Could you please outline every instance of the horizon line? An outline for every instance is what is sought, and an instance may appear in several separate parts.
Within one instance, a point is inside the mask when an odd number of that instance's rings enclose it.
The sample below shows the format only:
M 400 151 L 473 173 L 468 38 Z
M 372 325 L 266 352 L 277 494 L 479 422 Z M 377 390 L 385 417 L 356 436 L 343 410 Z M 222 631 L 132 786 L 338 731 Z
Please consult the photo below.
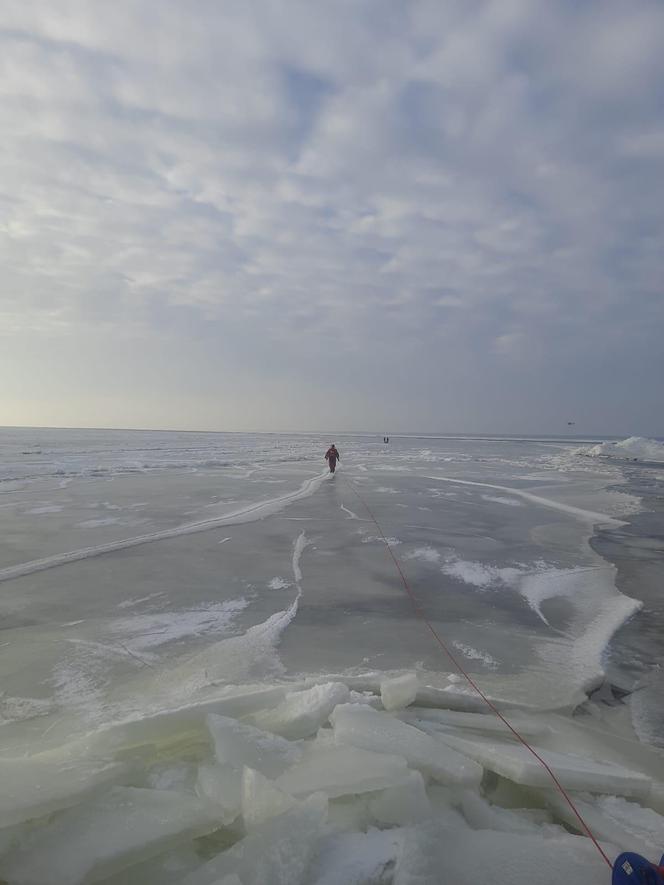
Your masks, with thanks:
M 517 439 L 562 439 L 595 441 L 609 437 L 624 438 L 634 434 L 617 433 L 588 433 L 575 435 L 562 433 L 505 432 L 487 431 L 453 431 L 448 432 L 437 430 L 392 431 L 369 429 L 335 429 L 325 428 L 312 430 L 294 429 L 271 430 L 250 428 L 229 430 L 219 430 L 195 428 L 106 426 L 83 425 L 79 426 L 63 425 L 15 424 L 0 425 L 0 430 L 68 430 L 152 433 L 258 434 L 263 435 L 315 434 L 326 435 L 332 434 L 345 435 L 408 437 L 417 436 L 455 439 L 472 438 Z

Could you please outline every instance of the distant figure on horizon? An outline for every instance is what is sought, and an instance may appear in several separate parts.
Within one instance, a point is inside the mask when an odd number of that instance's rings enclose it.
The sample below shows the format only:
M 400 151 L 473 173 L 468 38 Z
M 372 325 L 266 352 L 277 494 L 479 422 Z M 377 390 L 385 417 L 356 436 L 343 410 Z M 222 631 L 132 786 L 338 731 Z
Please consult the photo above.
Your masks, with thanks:
M 329 462 L 330 473 L 335 474 L 336 464 L 337 460 L 341 461 L 340 455 L 334 443 L 333 443 L 327 451 L 325 455 L 325 459 Z

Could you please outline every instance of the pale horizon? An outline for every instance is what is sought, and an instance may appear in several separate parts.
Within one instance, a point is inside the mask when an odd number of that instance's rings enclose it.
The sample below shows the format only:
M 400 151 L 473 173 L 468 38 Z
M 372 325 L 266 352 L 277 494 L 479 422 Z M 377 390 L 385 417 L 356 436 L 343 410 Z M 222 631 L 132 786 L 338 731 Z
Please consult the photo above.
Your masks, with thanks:
M 0 425 L 0 430 L 37 430 L 121 432 L 214 434 L 303 435 L 340 436 L 382 436 L 387 435 L 392 439 L 408 437 L 463 439 L 463 438 L 512 439 L 517 441 L 521 438 L 537 440 L 537 438 L 576 441 L 610 439 L 620 440 L 628 438 L 627 432 L 604 432 L 600 433 L 586 432 L 536 433 L 528 430 L 518 431 L 495 431 L 453 430 L 447 431 L 423 428 L 397 429 L 371 429 L 288 428 L 270 429 L 253 427 L 221 429 L 190 427 L 143 427 L 78 425 L 17 425 Z M 652 436 L 658 441 L 664 437 Z

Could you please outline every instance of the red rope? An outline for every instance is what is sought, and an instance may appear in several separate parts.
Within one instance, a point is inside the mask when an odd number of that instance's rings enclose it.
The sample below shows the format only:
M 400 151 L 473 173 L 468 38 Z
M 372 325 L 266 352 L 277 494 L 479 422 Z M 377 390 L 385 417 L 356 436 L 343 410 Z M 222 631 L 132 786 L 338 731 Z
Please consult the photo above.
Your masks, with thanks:
M 434 639 L 456 668 L 461 673 L 476 692 L 519 741 L 545 769 L 580 823 L 583 830 L 592 841 L 606 863 L 613 870 L 613 864 L 602 848 L 588 825 L 574 804 L 571 798 L 549 765 L 535 750 L 528 742 L 510 723 L 495 705 L 484 693 L 447 646 L 427 617 L 411 588 L 399 562 L 387 540 L 379 523 L 373 512 L 352 481 L 348 480 L 352 489 L 372 519 L 400 576 L 402 582 L 416 612 L 428 628 Z

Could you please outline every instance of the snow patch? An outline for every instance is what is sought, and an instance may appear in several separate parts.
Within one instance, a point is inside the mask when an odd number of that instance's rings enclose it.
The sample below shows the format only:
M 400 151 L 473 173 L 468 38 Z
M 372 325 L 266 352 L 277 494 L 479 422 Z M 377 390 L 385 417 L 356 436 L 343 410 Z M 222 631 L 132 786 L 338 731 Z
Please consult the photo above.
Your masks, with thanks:
M 440 560 L 441 556 L 439 552 L 430 546 L 424 546 L 407 553 L 402 554 L 401 557 L 404 560 L 419 560 L 433 564 L 437 564 Z
M 61 512 L 64 508 L 60 505 L 49 504 L 37 507 L 36 507 L 26 511 L 27 514 L 34 515 L 38 515 L 51 514 Z
M 274 590 L 285 589 L 291 586 L 291 583 L 281 577 L 277 576 L 268 581 L 268 588 Z
M 362 542 L 364 544 L 371 543 L 375 542 L 384 543 L 391 547 L 398 545 L 402 543 L 400 539 L 396 538 L 386 538 L 374 536 L 363 537 Z
M 481 499 L 488 501 L 510 506 L 519 507 L 523 506 L 521 502 L 513 498 L 501 497 L 502 496 L 481 495 Z
M 451 643 L 456 649 L 462 652 L 467 659 L 480 661 L 486 665 L 489 669 L 495 669 L 498 667 L 498 663 L 490 654 L 476 649 L 459 641 L 455 640 Z
M 441 568 L 442 573 L 483 590 L 493 585 L 500 584 L 504 586 L 514 586 L 522 574 L 522 569 L 513 567 L 499 567 L 478 562 L 462 560 L 451 556 Z
M 77 523 L 77 528 L 82 528 L 86 529 L 90 528 L 94 528 L 112 525 L 121 524 L 123 520 L 119 517 L 106 517 L 104 518 L 100 518 L 87 520 Z
M 109 627 L 111 634 L 129 648 L 136 651 L 146 650 L 189 637 L 220 633 L 228 630 L 237 615 L 249 605 L 248 601 L 243 597 L 218 603 L 212 603 L 191 609 L 136 615 L 111 621 Z

